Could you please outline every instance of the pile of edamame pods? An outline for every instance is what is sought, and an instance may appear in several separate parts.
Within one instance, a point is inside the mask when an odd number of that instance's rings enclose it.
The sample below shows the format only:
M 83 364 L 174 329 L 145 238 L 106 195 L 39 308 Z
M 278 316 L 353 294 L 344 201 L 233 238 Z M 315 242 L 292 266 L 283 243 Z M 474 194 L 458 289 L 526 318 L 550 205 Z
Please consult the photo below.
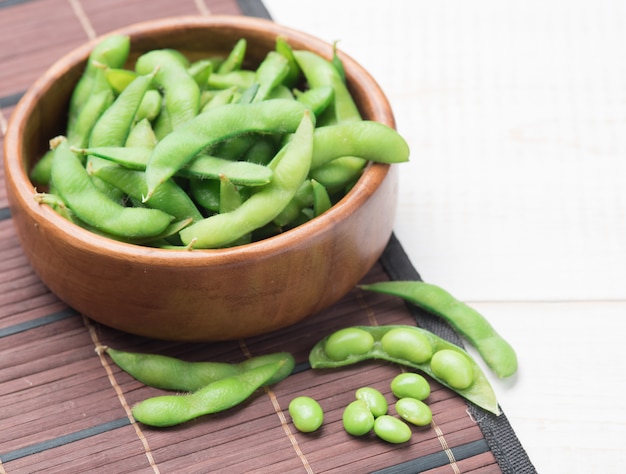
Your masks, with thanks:
M 409 147 L 394 129 L 377 122 L 363 119 L 347 86 L 344 71 L 336 51 L 332 61 L 307 50 L 293 50 L 283 37 L 277 37 L 275 50 L 270 51 L 255 69 L 244 68 L 248 41 L 240 39 L 225 57 L 209 57 L 192 61 L 177 50 L 164 48 L 141 53 L 131 69 L 127 66 L 130 50 L 129 37 L 112 34 L 94 47 L 71 97 L 66 134 L 51 139 L 51 149 L 31 170 L 31 181 L 47 190 L 34 196 L 74 222 L 94 232 L 127 242 L 155 247 L 192 249 L 230 247 L 255 241 L 283 232 L 323 213 L 344 196 L 360 176 L 368 162 L 397 163 L 409 160 Z

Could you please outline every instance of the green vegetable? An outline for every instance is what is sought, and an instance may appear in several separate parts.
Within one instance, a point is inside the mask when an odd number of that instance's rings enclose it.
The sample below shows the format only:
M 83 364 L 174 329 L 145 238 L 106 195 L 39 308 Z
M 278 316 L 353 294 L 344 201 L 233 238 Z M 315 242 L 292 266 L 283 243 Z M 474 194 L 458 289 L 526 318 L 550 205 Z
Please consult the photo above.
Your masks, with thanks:
M 430 424 L 432 420 L 432 412 L 429 406 L 422 401 L 412 398 L 400 398 L 396 403 L 395 406 L 396 411 L 401 418 L 414 425 L 419 426 L 426 426 Z
M 320 428 L 323 422 L 324 418 L 323 410 L 318 402 L 313 398 L 306 396 L 298 396 L 289 403 L 288 411 L 292 419 L 293 424 L 299 431 L 307 433 L 315 431 Z
M 374 426 L 374 432 L 379 438 L 387 442 L 395 444 L 399 444 L 407 442 L 412 438 L 412 432 L 409 426 L 401 420 L 391 415 L 383 415 L 375 419 Z
M 383 394 L 377 389 L 370 387 L 361 387 L 355 392 L 356 399 L 364 401 L 375 418 L 387 414 L 388 408 L 388 404 Z
M 419 281 L 387 281 L 366 285 L 360 285 L 361 289 L 397 296 L 444 319 L 473 345 L 487 364 L 498 377 L 508 377 L 514 374 L 518 368 L 517 356 L 511 345 L 498 334 L 484 316 L 470 306 L 456 299 L 449 293 L 438 286 Z
M 494 392 L 488 380 L 480 368 L 467 352 L 455 345 L 421 328 L 405 325 L 389 325 L 385 326 L 356 326 L 355 328 L 369 334 L 362 336 L 369 341 L 371 336 L 374 340 L 374 345 L 368 352 L 348 355 L 343 359 L 337 360 L 329 357 L 325 350 L 327 342 L 333 335 L 328 336 L 319 341 L 312 349 L 309 355 L 309 360 L 311 367 L 316 369 L 341 367 L 367 360 L 383 360 L 400 364 L 420 370 L 470 401 L 486 410 L 498 415 L 500 412 Z M 388 332 L 400 329 L 412 335 L 413 331 L 419 333 L 427 338 L 433 350 L 433 357 L 438 351 L 447 350 L 456 352 L 467 358 L 473 369 L 474 376 L 470 386 L 460 389 L 454 387 L 443 378 L 437 375 L 432 369 L 430 360 L 420 363 L 412 362 L 408 360 L 391 356 L 383 349 L 382 342 L 383 338 Z M 411 340 L 410 336 L 405 340 Z
M 403 398 L 408 397 L 420 400 L 425 400 L 430 394 L 430 385 L 426 379 L 426 378 L 419 374 L 412 372 L 406 372 L 398 375 L 393 379 L 390 385 L 393 394 L 398 398 Z
M 346 432 L 354 436 L 362 436 L 368 433 L 373 429 L 375 418 L 365 401 L 358 399 L 347 405 L 342 414 L 342 422 Z
M 251 358 L 237 364 L 220 362 L 190 362 L 167 356 L 156 354 L 137 353 L 118 350 L 105 346 L 105 351 L 115 363 L 119 367 L 133 377 L 146 385 L 161 389 L 185 392 L 193 392 L 213 382 L 224 378 L 242 374 L 254 368 L 278 362 L 282 364 L 279 370 L 267 381 L 268 386 L 274 384 L 290 375 L 295 365 L 295 360 L 291 354 L 284 352 L 280 352 Z
M 167 395 L 150 398 L 139 403 L 132 408 L 133 417 L 138 421 L 144 424 L 157 427 L 166 427 L 180 424 L 205 415 L 221 412 L 237 405 L 249 398 L 257 389 L 267 384 L 284 365 L 284 361 L 280 361 L 253 368 L 241 374 L 235 375 L 220 379 L 190 394 L 182 395 Z

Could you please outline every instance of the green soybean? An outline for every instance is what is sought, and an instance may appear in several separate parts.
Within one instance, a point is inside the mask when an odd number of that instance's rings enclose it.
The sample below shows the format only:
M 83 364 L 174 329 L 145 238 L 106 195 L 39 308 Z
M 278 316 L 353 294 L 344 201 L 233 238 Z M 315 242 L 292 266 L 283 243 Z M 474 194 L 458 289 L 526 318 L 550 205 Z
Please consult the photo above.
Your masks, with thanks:
M 500 412 L 494 391 L 485 375 L 481 369 L 466 351 L 452 343 L 422 328 L 405 325 L 386 325 L 382 326 L 357 326 L 353 327 L 365 332 L 375 340 L 370 351 L 359 354 L 350 354 L 344 359 L 332 359 L 326 352 L 325 347 L 332 334 L 318 341 L 310 351 L 309 360 L 311 367 L 315 369 L 320 369 L 341 367 L 369 360 L 382 360 L 417 369 L 454 391 L 469 401 L 482 408 L 499 416 Z M 390 330 L 402 329 L 408 332 L 419 332 L 428 339 L 433 349 L 433 357 L 438 351 L 445 350 L 455 351 L 466 357 L 473 369 L 473 383 L 466 388 L 461 389 L 451 386 L 447 381 L 436 374 L 431 367 L 431 362 L 417 363 L 389 355 L 382 347 L 382 339 Z
M 425 400 L 430 394 L 431 389 L 429 383 L 426 378 L 419 374 L 412 372 L 406 372 L 398 375 L 393 379 L 390 385 L 393 394 L 398 398 L 403 398 L 407 397 L 421 400 Z
M 363 400 L 357 399 L 347 405 L 342 414 L 342 420 L 343 426 L 346 432 L 354 436 L 362 436 L 368 433 L 373 429 L 375 418 L 367 404 Z
M 327 357 L 336 361 L 343 361 L 351 357 L 361 356 L 370 352 L 374 346 L 374 339 L 372 335 L 365 330 L 355 327 L 341 329 L 335 332 L 327 339 L 324 349 Z
M 429 406 L 420 400 L 412 398 L 400 398 L 395 404 L 395 410 L 401 418 L 410 423 L 417 426 L 426 426 L 430 424 L 432 420 L 432 411 Z
M 292 419 L 293 424 L 299 431 L 307 433 L 313 432 L 320 428 L 324 420 L 324 414 L 320 404 L 313 398 L 306 396 L 299 396 L 291 400 L 288 407 L 288 411 Z
M 295 365 L 295 360 L 291 354 L 284 352 L 280 352 L 254 357 L 239 363 L 234 363 L 203 361 L 196 361 L 192 362 L 164 355 L 132 352 L 119 350 L 104 346 L 104 351 L 109 355 L 116 365 L 137 380 L 149 386 L 161 389 L 185 392 L 194 392 L 211 383 L 224 378 L 242 374 L 250 370 L 261 366 L 280 362 L 282 366 L 267 382 L 268 386 L 276 383 L 290 375 Z
M 89 146 L 93 147 L 108 146 L 123 146 L 133 125 L 136 113 L 146 92 L 152 83 L 154 77 L 154 73 L 139 76 L 129 84 L 103 113 L 94 126 L 89 139 Z
M 498 377 L 508 377 L 514 374 L 517 370 L 518 365 L 517 356 L 511 345 L 499 335 L 483 315 L 470 306 L 458 300 L 447 291 L 438 286 L 420 281 L 386 281 L 367 285 L 360 285 L 361 289 L 397 296 L 444 319 L 473 345 L 486 363 Z
M 366 403 L 372 414 L 375 418 L 387 414 L 388 408 L 388 403 L 383 394 L 378 390 L 372 387 L 360 387 L 355 393 L 356 398 Z
M 467 356 L 456 351 L 444 349 L 434 354 L 430 362 L 432 372 L 438 377 L 446 382 L 452 388 L 461 390 L 470 387 L 474 382 L 474 368 Z
M 399 444 L 407 442 L 412 438 L 412 431 L 408 425 L 400 419 L 390 415 L 384 415 L 375 419 L 374 426 L 373 428 L 376 435 L 381 439 L 387 442 L 395 444 Z
M 205 415 L 216 413 L 232 408 L 246 400 L 258 389 L 267 384 L 285 362 L 280 361 L 251 369 L 243 373 L 220 379 L 192 393 L 183 395 L 169 395 L 159 396 L 147 399 L 132 407 L 133 418 L 144 424 L 157 427 L 164 427 L 177 425 Z
M 416 331 L 408 331 L 403 328 L 397 328 L 389 331 L 382 337 L 381 341 L 382 349 L 392 357 L 419 364 L 429 361 L 433 353 L 433 348 L 427 336 L 420 332 Z

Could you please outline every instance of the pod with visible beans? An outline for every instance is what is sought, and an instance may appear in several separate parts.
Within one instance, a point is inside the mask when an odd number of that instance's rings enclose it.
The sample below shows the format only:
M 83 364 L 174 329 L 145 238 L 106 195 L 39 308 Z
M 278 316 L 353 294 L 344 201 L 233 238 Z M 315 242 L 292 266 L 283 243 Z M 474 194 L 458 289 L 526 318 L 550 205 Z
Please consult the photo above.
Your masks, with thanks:
M 447 291 L 438 286 L 420 281 L 387 281 L 366 285 L 361 285 L 360 289 L 393 295 L 403 299 L 444 319 L 473 345 L 486 363 L 498 377 L 509 377 L 517 371 L 517 356 L 511 345 L 499 335 L 483 315 L 470 306 L 458 300 Z
M 500 411 L 493 388 L 481 369 L 466 351 L 452 343 L 422 328 L 406 325 L 385 325 L 383 326 L 355 326 L 354 328 L 361 330 L 358 334 L 367 333 L 367 345 L 373 337 L 374 343 L 369 351 L 358 354 L 347 354 L 344 359 L 334 358 L 326 354 L 326 344 L 333 335 L 327 336 L 314 345 L 309 355 L 309 361 L 312 368 L 317 369 L 341 367 L 368 360 L 383 360 L 399 364 L 417 369 L 451 389 L 469 401 L 486 410 L 498 415 Z M 432 370 L 430 361 L 419 363 L 412 362 L 401 358 L 394 357 L 383 350 L 382 339 L 389 331 L 400 329 L 409 333 L 418 332 L 428 339 L 433 350 L 433 355 L 442 350 L 449 350 L 457 352 L 465 356 L 472 366 L 474 376 L 471 385 L 462 389 L 452 387 L 448 382 L 440 377 Z
M 313 398 L 306 396 L 299 396 L 291 400 L 288 407 L 288 411 L 292 419 L 293 424 L 299 431 L 307 433 L 313 432 L 320 428 L 324 420 L 324 414 L 320 404 Z

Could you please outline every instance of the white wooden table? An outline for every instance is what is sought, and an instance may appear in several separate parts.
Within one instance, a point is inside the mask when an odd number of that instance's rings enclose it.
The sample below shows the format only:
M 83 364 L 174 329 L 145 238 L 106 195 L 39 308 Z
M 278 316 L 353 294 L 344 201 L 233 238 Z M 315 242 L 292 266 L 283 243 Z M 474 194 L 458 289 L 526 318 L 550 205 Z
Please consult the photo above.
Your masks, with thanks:
M 517 348 L 521 370 L 513 380 L 492 380 L 505 413 L 539 473 L 620 473 L 626 464 L 626 405 L 623 401 L 626 323 L 626 3 L 615 0 L 526 1 L 390 0 L 386 2 L 334 0 L 299 1 L 263 0 L 275 21 L 309 32 L 330 42 L 339 40 L 339 47 L 366 67 L 382 85 L 393 106 L 399 131 L 407 138 L 412 150 L 411 163 L 401 165 L 400 197 L 395 233 L 424 280 L 440 285 L 483 312 L 501 334 Z

